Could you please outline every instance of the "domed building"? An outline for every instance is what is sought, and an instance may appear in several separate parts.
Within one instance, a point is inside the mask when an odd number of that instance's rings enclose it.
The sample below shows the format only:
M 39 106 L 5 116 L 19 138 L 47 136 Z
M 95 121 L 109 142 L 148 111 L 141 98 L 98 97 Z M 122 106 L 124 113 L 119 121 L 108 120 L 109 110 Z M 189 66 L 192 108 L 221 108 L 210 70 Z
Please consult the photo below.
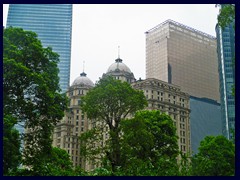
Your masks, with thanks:
M 105 77 L 110 75 L 111 76 L 116 77 L 114 78 L 118 79 L 122 81 L 125 81 L 129 83 L 135 82 L 136 80 L 133 73 L 131 71 L 127 65 L 126 65 L 122 62 L 123 60 L 118 57 L 113 64 L 111 64 L 107 71 L 107 73 L 104 73 L 102 77 L 104 78 Z
M 84 160 L 80 158 L 80 148 L 79 135 L 84 132 L 88 129 L 88 119 L 84 113 L 83 114 L 80 108 L 81 100 L 80 98 L 85 95 L 86 95 L 89 90 L 94 87 L 94 83 L 88 78 L 86 73 L 82 72 L 73 82 L 66 92 L 67 97 L 71 100 L 70 101 L 68 109 L 69 110 L 64 113 L 65 114 L 63 118 L 55 127 L 53 137 L 53 146 L 58 147 L 67 151 L 75 167 L 81 165 L 81 167 L 85 168 L 86 164 Z

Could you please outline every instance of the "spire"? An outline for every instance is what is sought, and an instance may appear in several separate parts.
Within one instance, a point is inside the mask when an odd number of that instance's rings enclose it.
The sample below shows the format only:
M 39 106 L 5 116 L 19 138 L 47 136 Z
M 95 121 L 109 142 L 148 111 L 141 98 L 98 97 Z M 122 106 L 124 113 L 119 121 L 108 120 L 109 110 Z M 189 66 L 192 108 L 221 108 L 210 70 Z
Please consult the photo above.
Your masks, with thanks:
M 120 46 L 118 46 L 118 59 L 120 59 Z
M 85 61 L 83 61 L 83 72 L 79 75 L 82 77 L 86 77 L 87 74 L 84 72 L 84 69 Z
M 85 61 L 83 61 L 83 71 L 84 73 L 84 69 Z
M 120 46 L 118 46 L 118 58 L 114 61 L 119 63 L 120 62 L 121 64 L 122 60 L 121 58 L 120 60 Z

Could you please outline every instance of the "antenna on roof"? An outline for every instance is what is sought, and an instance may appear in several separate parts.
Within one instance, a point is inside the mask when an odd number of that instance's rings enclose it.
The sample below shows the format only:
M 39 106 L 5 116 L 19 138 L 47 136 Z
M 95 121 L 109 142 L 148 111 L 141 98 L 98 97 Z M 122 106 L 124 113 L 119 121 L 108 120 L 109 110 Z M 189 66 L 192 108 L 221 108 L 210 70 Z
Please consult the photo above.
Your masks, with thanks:
M 120 46 L 118 46 L 118 57 L 120 60 Z
M 85 61 L 83 61 L 83 73 L 84 71 L 85 66 L 84 68 L 85 65 Z

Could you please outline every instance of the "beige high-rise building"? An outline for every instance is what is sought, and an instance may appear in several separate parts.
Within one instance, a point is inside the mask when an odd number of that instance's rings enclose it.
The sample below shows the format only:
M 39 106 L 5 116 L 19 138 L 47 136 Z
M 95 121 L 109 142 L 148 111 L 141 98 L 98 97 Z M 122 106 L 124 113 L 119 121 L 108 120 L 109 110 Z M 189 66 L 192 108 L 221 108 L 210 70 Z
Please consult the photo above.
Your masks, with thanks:
M 152 78 L 148 78 L 150 79 L 136 81 L 136 82 L 132 83 L 132 87 L 136 89 L 143 90 L 144 93 L 148 102 L 147 110 L 159 110 L 164 113 L 168 114 L 173 120 L 176 127 L 177 133 L 178 138 L 179 136 L 178 143 L 179 149 L 182 153 L 187 154 L 191 154 L 191 150 L 190 129 L 190 113 L 189 94 L 182 92 L 179 86 L 169 84 L 163 81 Z
M 182 91 L 196 97 L 204 97 L 219 101 L 219 88 L 218 69 L 216 45 L 216 38 L 212 36 L 171 20 L 168 20 L 145 32 L 146 36 L 146 78 L 154 78 L 173 84 L 180 86 Z

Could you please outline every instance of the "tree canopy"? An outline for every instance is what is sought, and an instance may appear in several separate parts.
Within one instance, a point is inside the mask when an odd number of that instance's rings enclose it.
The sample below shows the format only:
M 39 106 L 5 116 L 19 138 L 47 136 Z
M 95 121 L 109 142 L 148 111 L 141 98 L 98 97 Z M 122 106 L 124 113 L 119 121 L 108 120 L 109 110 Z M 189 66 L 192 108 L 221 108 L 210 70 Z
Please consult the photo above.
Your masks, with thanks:
M 192 158 L 193 168 L 193 175 L 204 176 L 233 176 L 235 172 L 235 146 L 232 141 L 229 140 L 223 136 L 206 136 L 200 143 L 199 152 Z
M 59 55 L 52 51 L 51 47 L 44 48 L 38 38 L 36 33 L 29 31 L 25 31 L 21 28 L 8 27 L 4 29 L 3 36 L 3 91 L 4 117 L 10 115 L 18 121 L 16 122 L 24 122 L 25 128 L 28 130 L 24 137 L 25 146 L 24 149 L 25 158 L 24 159 L 26 164 L 30 165 L 42 160 L 46 156 L 48 156 L 51 148 L 51 135 L 54 125 L 64 116 L 64 111 L 67 107 L 67 99 L 65 94 L 60 94 L 59 79 L 58 74 L 59 70 L 57 64 L 59 61 Z
M 122 163 L 123 171 L 126 172 L 126 175 L 166 175 L 164 176 L 173 175 L 177 175 L 178 171 L 177 161 L 177 157 L 179 153 L 177 140 L 178 140 L 176 133 L 176 128 L 171 117 L 157 110 L 150 111 L 146 110 L 142 111 L 138 111 L 133 118 L 121 122 L 121 128 L 123 133 L 122 138 Z
M 15 170 L 16 170 L 18 166 L 19 166 L 21 161 L 20 144 L 20 140 L 19 133 L 14 127 L 17 121 L 16 119 L 9 115 L 8 115 L 4 117 L 4 119 L 3 126 L 4 124 L 3 131 L 3 173 L 6 174 L 10 171 Z
M 88 118 L 93 119 L 98 123 L 107 125 L 109 132 L 110 137 L 109 138 L 110 149 L 106 152 L 107 156 L 110 161 L 112 165 L 113 170 L 115 170 L 115 167 L 120 165 L 120 148 L 119 144 L 120 132 L 119 123 L 129 115 L 134 114 L 138 110 L 143 109 L 147 104 L 146 99 L 142 91 L 136 90 L 131 87 L 129 83 L 118 80 L 111 76 L 107 76 L 99 81 L 94 88 L 90 90 L 86 96 L 82 97 L 82 101 L 81 106 L 82 111 L 86 113 Z
M 218 16 L 218 24 L 223 28 L 224 28 L 231 23 L 234 22 L 234 28 L 235 26 L 235 5 L 233 4 L 221 4 L 220 7 L 221 5 L 220 14 Z

